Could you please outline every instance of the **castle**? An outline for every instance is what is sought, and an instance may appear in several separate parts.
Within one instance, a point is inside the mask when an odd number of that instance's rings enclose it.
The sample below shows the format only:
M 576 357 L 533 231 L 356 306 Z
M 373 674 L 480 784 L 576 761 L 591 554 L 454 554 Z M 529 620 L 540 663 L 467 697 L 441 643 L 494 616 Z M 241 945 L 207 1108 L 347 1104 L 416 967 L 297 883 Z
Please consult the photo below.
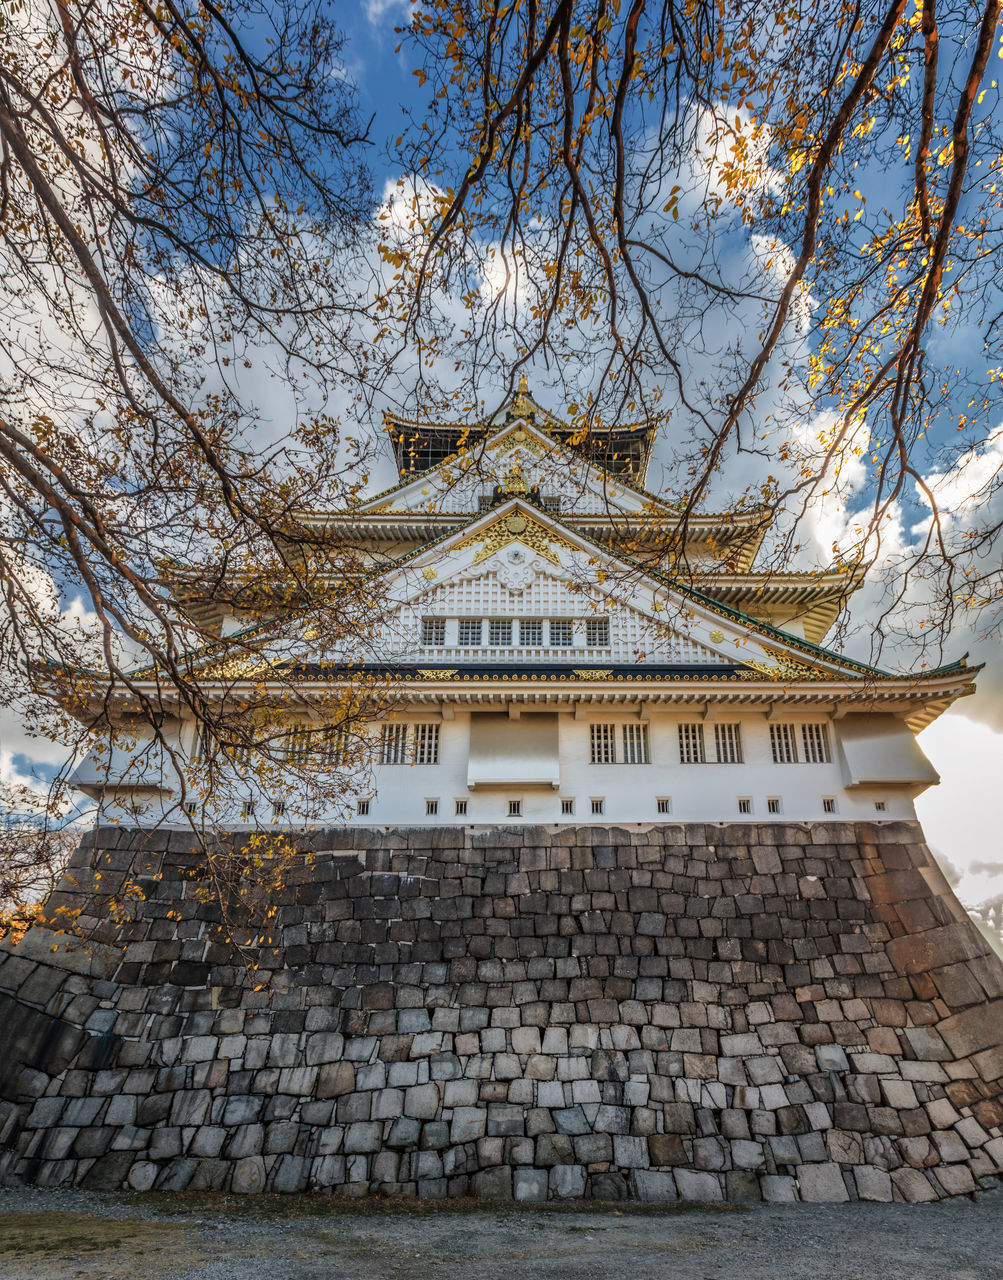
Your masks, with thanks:
M 216 895 L 201 892 L 206 850 L 194 838 L 183 776 L 204 750 L 193 721 L 175 707 L 161 723 L 170 753 L 95 753 L 75 775 L 101 811 L 40 921 L 17 946 L 0 945 L 0 1175 L 8 1181 L 101 1189 L 265 1191 L 511 1199 L 921 1201 L 977 1192 L 1003 1172 L 1003 966 L 962 909 L 926 847 L 911 801 L 937 778 L 913 735 L 972 686 L 964 664 L 898 677 L 820 647 L 861 575 L 851 567 L 813 574 L 755 572 L 754 559 L 768 527 L 764 513 L 693 514 L 642 489 L 653 424 L 595 432 L 584 439 L 538 406 L 524 385 L 497 419 L 460 427 L 390 421 L 401 484 L 345 512 L 302 512 L 314 538 L 355 542 L 386 603 L 377 632 L 342 661 L 311 666 L 309 620 L 303 621 L 284 748 L 293 757 L 318 745 L 339 765 L 339 727 L 324 720 L 325 695 L 367 679 L 393 683 L 395 701 L 365 732 L 370 756 L 351 789 L 353 810 L 299 830 L 287 795 L 222 795 L 213 848 L 241 853 L 252 829 L 282 830 L 301 855 L 269 904 L 268 931 L 235 948 Z M 269 664 L 226 672 L 226 696 L 270 688 Z M 245 622 L 209 594 L 190 604 L 229 634 Z

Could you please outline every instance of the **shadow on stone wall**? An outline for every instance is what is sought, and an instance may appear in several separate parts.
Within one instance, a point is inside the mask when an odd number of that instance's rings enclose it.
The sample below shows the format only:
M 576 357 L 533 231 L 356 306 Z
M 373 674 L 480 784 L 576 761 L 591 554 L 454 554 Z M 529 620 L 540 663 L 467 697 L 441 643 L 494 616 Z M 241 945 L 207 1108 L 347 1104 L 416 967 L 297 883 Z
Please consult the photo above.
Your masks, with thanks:
M 926 1200 L 973 1192 L 1003 1170 L 1003 967 L 957 901 L 926 849 L 918 823 L 402 829 L 311 832 L 313 858 L 284 890 L 255 974 L 218 934 L 218 906 L 198 898 L 199 861 L 184 833 L 100 830 L 83 843 L 46 911 L 78 910 L 77 937 L 36 926 L 17 947 L 0 947 L 0 1016 L 5 1033 L 0 1075 L 0 1166 L 7 1181 L 107 1189 L 329 1190 L 352 1194 L 668 1200 Z M 127 921 L 109 919 L 104 904 L 131 875 L 147 893 Z

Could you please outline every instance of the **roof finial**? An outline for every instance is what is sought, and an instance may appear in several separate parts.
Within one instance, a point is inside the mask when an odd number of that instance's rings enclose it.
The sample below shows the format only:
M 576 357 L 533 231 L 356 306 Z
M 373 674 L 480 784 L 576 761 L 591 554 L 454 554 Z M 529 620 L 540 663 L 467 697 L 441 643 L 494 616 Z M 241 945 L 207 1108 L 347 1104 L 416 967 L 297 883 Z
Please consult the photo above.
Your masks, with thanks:
M 527 395 L 529 391 L 528 377 L 524 374 L 522 374 L 519 379 L 518 388 L 518 395 Z

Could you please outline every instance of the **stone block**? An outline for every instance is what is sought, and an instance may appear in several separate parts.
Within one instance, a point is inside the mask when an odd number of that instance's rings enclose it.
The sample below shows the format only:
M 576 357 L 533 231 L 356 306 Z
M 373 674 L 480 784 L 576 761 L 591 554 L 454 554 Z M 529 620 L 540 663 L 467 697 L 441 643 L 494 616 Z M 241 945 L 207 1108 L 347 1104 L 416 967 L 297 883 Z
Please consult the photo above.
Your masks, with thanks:
M 583 1165 L 560 1164 L 551 1167 L 549 1175 L 549 1192 L 551 1197 L 555 1199 L 579 1199 L 584 1196 L 586 1183 L 586 1171 Z
M 549 1179 L 547 1171 L 543 1169 L 521 1167 L 515 1169 L 513 1175 L 513 1199 L 518 1202 L 538 1202 L 547 1200 Z
M 849 1201 L 849 1194 L 845 1185 L 839 1165 L 832 1163 L 802 1164 L 798 1171 L 798 1184 L 801 1200 L 814 1203 L 832 1203 Z
M 500 1165 L 499 1167 L 483 1170 L 474 1175 L 472 1182 L 473 1193 L 480 1198 L 490 1200 L 511 1200 L 513 1196 L 513 1171 L 509 1168 Z
M 673 1202 L 679 1198 L 673 1174 L 667 1171 L 635 1169 L 630 1177 L 636 1198 L 642 1202 L 663 1203 Z M 593 1186 L 597 1179 L 593 1178 Z
M 869 1165 L 862 1165 L 853 1169 L 853 1174 L 858 1196 L 861 1201 L 891 1202 L 893 1198 L 891 1178 L 887 1172 Z
M 678 1191 L 678 1199 L 699 1202 L 718 1202 L 724 1200 L 721 1180 L 717 1174 L 683 1169 L 677 1169 L 673 1175 Z

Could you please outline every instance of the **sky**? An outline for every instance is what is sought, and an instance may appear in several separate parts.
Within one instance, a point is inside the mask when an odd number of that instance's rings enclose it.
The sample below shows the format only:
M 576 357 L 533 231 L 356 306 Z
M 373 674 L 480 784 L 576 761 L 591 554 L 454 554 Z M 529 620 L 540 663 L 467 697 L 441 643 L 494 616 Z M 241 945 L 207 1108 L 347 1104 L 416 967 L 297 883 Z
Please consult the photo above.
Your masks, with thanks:
M 988 662 L 979 697 L 958 704 L 920 736 L 920 743 L 941 776 L 941 783 L 917 799 L 917 810 L 931 844 L 966 905 L 974 905 L 1003 892 L 1003 828 L 998 817 L 997 794 L 1003 775 L 1003 706 L 997 691 L 1003 689 L 1003 649 L 972 635 L 954 635 L 946 657 L 951 659 L 970 649 L 974 660 Z M 360 117 L 371 122 L 369 162 L 377 194 L 398 178 L 389 158 L 388 142 L 403 130 L 405 107 L 417 108 L 416 81 L 405 51 L 396 51 L 400 38 L 393 29 L 408 19 L 409 5 L 405 0 L 365 0 L 360 4 L 335 4 L 335 17 L 346 32 L 345 72 L 358 89 Z M 46 778 L 61 762 L 60 749 L 26 738 L 21 727 L 5 718 L 0 724 L 0 777 Z M 831 530 L 820 518 L 816 527 L 819 553 L 831 538 Z M 391 480 L 389 457 L 384 468 L 373 476 L 377 490 Z M 846 646 L 851 656 L 868 657 L 863 638 Z M 275 417 L 282 417 L 282 407 L 275 405 Z M 562 405 L 547 405 L 559 413 Z M 866 611 L 860 620 L 866 626 Z

